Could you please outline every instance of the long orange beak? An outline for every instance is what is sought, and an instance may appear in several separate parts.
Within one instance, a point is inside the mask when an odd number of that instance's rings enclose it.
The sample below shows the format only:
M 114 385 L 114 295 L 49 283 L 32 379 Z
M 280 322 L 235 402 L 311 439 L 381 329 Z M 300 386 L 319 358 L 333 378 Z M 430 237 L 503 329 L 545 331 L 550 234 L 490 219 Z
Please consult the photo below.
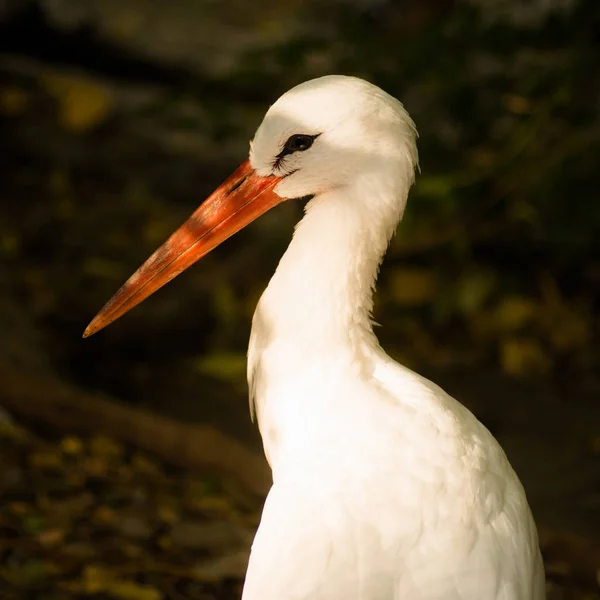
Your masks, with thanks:
M 247 160 L 208 197 L 181 227 L 138 269 L 97 314 L 85 330 L 83 337 L 89 337 L 120 317 L 178 275 L 235 233 L 283 200 L 273 190 L 281 178 L 257 176 Z

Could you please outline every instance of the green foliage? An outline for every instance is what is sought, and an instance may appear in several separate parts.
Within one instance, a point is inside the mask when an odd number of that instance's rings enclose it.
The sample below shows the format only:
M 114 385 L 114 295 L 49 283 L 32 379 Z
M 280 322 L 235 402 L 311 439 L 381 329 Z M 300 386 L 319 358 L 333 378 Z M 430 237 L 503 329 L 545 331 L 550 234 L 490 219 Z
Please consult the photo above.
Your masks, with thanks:
M 172 394 L 188 398 L 199 374 L 240 380 L 251 312 L 290 236 L 297 209 L 283 207 L 240 234 L 96 340 L 80 345 L 78 331 L 142 260 L 147 257 L 247 152 L 247 141 L 265 109 L 283 90 L 305 79 L 336 71 L 367 77 L 404 101 L 419 127 L 421 170 L 404 218 L 382 271 L 376 314 L 383 343 L 416 366 L 497 365 L 514 375 L 568 371 L 591 375 L 600 364 L 594 343 L 598 330 L 597 303 L 600 208 L 597 196 L 600 151 L 598 9 L 596 0 L 575 0 L 566 8 L 550 2 L 526 13 L 519 2 L 488 3 L 471 0 L 450 8 L 433 0 L 422 3 L 365 3 L 339 2 L 261 3 L 247 23 L 254 37 L 218 77 L 197 71 L 166 84 L 136 84 L 47 65 L 27 70 L 5 64 L 0 92 L 0 114 L 4 118 L 8 177 L 0 224 L 0 251 L 8 267 L 11 293 L 43 327 L 53 364 L 89 384 L 147 401 L 164 389 L 152 385 L 154 371 L 178 380 Z M 195 8 L 212 19 L 222 9 L 206 4 Z M 242 27 L 234 18 L 227 26 Z

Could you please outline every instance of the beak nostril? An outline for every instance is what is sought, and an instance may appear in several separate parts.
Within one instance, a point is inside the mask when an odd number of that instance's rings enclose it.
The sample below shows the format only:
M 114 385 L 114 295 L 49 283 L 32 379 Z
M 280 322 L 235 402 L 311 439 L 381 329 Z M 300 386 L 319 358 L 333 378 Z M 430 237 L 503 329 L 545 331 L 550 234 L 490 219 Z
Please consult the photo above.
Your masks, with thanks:
M 229 195 L 236 191 L 244 182 L 247 178 L 247 176 L 244 176 L 238 181 L 228 190 L 227 195 Z

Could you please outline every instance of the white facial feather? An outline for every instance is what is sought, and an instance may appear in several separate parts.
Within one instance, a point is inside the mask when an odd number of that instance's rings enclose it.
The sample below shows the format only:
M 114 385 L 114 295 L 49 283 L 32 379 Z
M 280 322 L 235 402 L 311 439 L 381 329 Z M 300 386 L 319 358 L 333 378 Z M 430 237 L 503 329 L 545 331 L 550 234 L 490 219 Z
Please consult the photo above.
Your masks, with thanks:
M 380 174 L 385 171 L 394 172 L 399 177 L 412 179 L 417 162 L 416 135 L 415 125 L 400 102 L 379 88 L 361 79 L 338 75 L 323 77 L 300 84 L 280 97 L 267 113 L 251 144 L 250 162 L 260 175 L 286 175 L 275 191 L 284 198 L 294 198 L 317 194 L 351 184 L 356 175 Z M 296 152 L 285 157 L 277 169 L 275 162 L 287 139 L 294 134 L 318 135 L 310 149 L 303 152 Z

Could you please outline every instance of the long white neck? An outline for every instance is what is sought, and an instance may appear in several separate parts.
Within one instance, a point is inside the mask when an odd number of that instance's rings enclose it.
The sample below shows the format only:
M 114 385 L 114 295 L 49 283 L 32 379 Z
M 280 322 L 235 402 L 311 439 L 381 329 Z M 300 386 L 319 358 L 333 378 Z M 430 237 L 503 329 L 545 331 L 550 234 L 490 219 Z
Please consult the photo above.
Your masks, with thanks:
M 387 194 L 392 197 L 372 203 L 359 186 L 334 191 L 320 195 L 308 203 L 305 216 L 298 225 L 292 240 L 265 292 L 258 309 L 264 319 L 268 320 L 273 335 L 297 345 L 308 343 L 313 354 L 325 345 L 328 349 L 337 344 L 352 345 L 372 336 L 371 316 L 374 289 L 380 263 L 403 210 L 407 189 L 400 202 L 394 189 L 374 189 L 369 185 L 370 194 Z
M 377 187 L 372 184 L 325 193 L 311 200 L 289 246 L 259 303 L 254 318 L 248 358 L 248 371 L 251 399 L 256 408 L 267 454 L 271 451 L 269 436 L 278 434 L 293 421 L 298 421 L 295 411 L 300 410 L 304 421 L 313 408 L 318 412 L 330 398 L 324 390 L 336 379 L 360 376 L 361 369 L 368 369 L 369 358 L 379 345 L 372 331 L 371 316 L 374 288 L 379 266 L 404 207 L 410 181 L 400 190 L 396 180 L 395 185 Z M 374 202 L 370 202 L 366 191 L 379 195 Z M 292 437 L 286 430 L 286 441 Z

